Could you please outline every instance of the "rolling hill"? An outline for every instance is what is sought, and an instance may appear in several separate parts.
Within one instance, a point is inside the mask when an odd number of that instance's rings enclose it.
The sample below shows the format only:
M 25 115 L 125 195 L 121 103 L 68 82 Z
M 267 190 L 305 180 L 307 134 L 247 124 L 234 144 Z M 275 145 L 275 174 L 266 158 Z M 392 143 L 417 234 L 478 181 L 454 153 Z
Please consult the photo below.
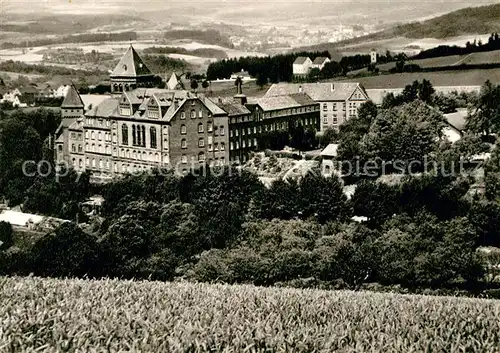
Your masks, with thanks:
M 295 48 L 294 51 L 313 50 L 333 50 L 350 51 L 354 48 L 364 49 L 373 47 L 379 50 L 385 50 L 398 47 L 402 49 L 418 39 L 431 38 L 437 39 L 444 44 L 457 37 L 474 37 L 495 32 L 500 32 L 500 4 L 494 4 L 485 6 L 464 8 L 441 16 L 432 18 L 424 21 L 397 25 L 391 28 L 375 33 L 369 35 L 334 43 L 325 43 L 314 45 L 307 47 Z M 464 39 L 462 45 L 466 44 Z M 436 46 L 442 43 L 435 43 Z

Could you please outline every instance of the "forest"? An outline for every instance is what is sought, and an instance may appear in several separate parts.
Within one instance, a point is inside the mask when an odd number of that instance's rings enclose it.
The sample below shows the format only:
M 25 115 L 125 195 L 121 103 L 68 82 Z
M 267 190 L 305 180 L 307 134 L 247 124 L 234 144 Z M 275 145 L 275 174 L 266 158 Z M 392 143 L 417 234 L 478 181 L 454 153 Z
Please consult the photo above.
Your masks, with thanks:
M 57 277 L 111 277 L 166 280 L 183 278 L 196 281 L 331 288 L 370 289 L 375 285 L 390 290 L 419 292 L 429 290 L 450 294 L 458 291 L 473 295 L 498 296 L 498 269 L 489 265 L 500 260 L 480 251 L 479 247 L 500 246 L 500 151 L 492 134 L 500 133 L 500 87 L 487 82 L 479 95 L 468 97 L 471 109 L 463 139 L 453 144 L 443 139 L 442 127 L 446 125 L 441 111 L 450 106 L 435 94 L 429 81 L 410 84 L 400 96 L 387 98 L 382 108 L 368 102 L 360 108 L 358 116 L 348 120 L 333 139 L 339 143 L 339 162 L 360 159 L 371 163 L 370 167 L 342 177 L 324 177 L 320 170 L 313 170 L 298 180 L 276 181 L 267 189 L 252 172 L 234 167 L 204 168 L 183 177 L 167 170 L 131 175 L 103 186 L 90 185 L 87 173 L 76 179 L 76 173 L 30 178 L 23 175 L 21 166 L 24 160 L 50 159 L 52 154 L 47 148 L 47 137 L 57 124 L 59 117 L 43 110 L 30 114 L 18 113 L 0 116 L 0 184 L 4 195 L 13 205 L 22 204 L 25 211 L 60 217 L 86 221 L 78 205 L 91 195 L 99 192 L 105 199 L 102 221 L 89 221 L 85 228 L 69 222 L 29 246 L 18 247 L 10 225 L 0 224 L 0 234 L 3 245 L 0 272 L 8 274 L 29 274 Z M 485 170 L 484 193 L 471 193 L 476 165 L 466 164 L 464 170 L 455 169 L 460 161 L 491 150 L 491 158 L 481 167 Z M 388 168 L 384 173 L 395 181 L 381 182 L 377 161 L 402 163 L 399 170 Z M 358 185 L 349 199 L 344 193 L 344 185 Z M 352 216 L 367 217 L 364 223 L 353 221 Z M 420 170 L 428 161 L 430 168 Z

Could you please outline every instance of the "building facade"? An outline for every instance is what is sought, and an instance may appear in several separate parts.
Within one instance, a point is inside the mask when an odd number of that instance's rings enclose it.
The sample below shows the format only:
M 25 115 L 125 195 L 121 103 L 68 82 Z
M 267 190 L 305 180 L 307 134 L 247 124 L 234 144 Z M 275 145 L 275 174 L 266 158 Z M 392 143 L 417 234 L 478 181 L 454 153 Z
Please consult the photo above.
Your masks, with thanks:
M 309 57 L 297 57 L 293 64 L 293 75 L 299 77 L 304 77 L 308 75 L 313 63 Z
M 351 117 L 356 116 L 358 109 L 361 105 L 369 100 L 369 98 L 364 88 L 358 83 L 335 82 L 331 83 L 293 84 L 276 84 L 272 85 L 264 97 L 270 98 L 303 93 L 307 94 L 313 101 L 319 104 L 320 108 L 320 122 L 317 130 L 323 132 L 329 128 L 333 128 L 337 129 L 340 125 Z
M 320 105 L 304 93 L 291 94 L 280 97 L 264 97 L 248 102 L 239 84 L 237 94 L 231 99 L 212 100 L 200 94 L 183 90 L 172 90 L 152 88 L 140 88 L 118 91 L 85 111 L 85 104 L 72 84 L 62 104 L 62 122 L 56 133 L 55 151 L 56 161 L 72 166 L 77 172 L 90 171 L 94 182 L 106 182 L 119 175 L 161 168 L 173 169 L 179 173 L 185 173 L 200 165 L 216 166 L 247 161 L 251 152 L 258 149 L 258 135 L 264 132 L 288 129 L 291 124 L 301 124 L 306 128 L 318 130 L 320 126 Z

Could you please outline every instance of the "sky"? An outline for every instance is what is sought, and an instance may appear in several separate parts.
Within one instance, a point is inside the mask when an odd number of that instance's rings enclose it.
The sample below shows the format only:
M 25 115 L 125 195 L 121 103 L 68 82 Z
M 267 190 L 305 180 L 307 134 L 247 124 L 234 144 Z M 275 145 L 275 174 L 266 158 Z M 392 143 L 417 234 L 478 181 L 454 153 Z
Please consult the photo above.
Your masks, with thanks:
M 355 12 L 364 8 L 378 8 L 382 11 L 388 12 L 392 9 L 396 10 L 402 6 L 410 8 L 410 12 L 414 8 L 415 17 L 426 16 L 433 12 L 452 11 L 461 7 L 485 4 L 497 3 L 498 0 L 402 0 L 279 0 L 187 0 L 74 0 L 0 0 L 0 15 L 15 12 L 40 14 L 63 13 L 88 14 L 99 13 L 120 13 L 134 11 L 140 12 L 155 11 L 178 11 L 182 12 L 190 7 L 214 9 L 231 12 L 243 9 L 257 11 L 267 11 L 281 7 L 286 7 L 290 12 L 300 11 L 301 7 L 305 6 L 317 8 L 319 12 L 322 8 Z

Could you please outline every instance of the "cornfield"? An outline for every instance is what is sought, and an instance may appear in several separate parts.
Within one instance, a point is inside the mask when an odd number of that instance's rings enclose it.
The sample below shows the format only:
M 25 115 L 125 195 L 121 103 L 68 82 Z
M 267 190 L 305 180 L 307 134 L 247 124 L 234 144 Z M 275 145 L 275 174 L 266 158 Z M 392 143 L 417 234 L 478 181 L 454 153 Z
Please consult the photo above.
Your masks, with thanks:
M 399 295 L 388 294 L 266 288 L 240 286 L 107 280 L 100 281 L 27 278 L 0 278 L 0 352 L 354 352 L 358 353 L 367 352 L 500 352 L 500 301 Z

